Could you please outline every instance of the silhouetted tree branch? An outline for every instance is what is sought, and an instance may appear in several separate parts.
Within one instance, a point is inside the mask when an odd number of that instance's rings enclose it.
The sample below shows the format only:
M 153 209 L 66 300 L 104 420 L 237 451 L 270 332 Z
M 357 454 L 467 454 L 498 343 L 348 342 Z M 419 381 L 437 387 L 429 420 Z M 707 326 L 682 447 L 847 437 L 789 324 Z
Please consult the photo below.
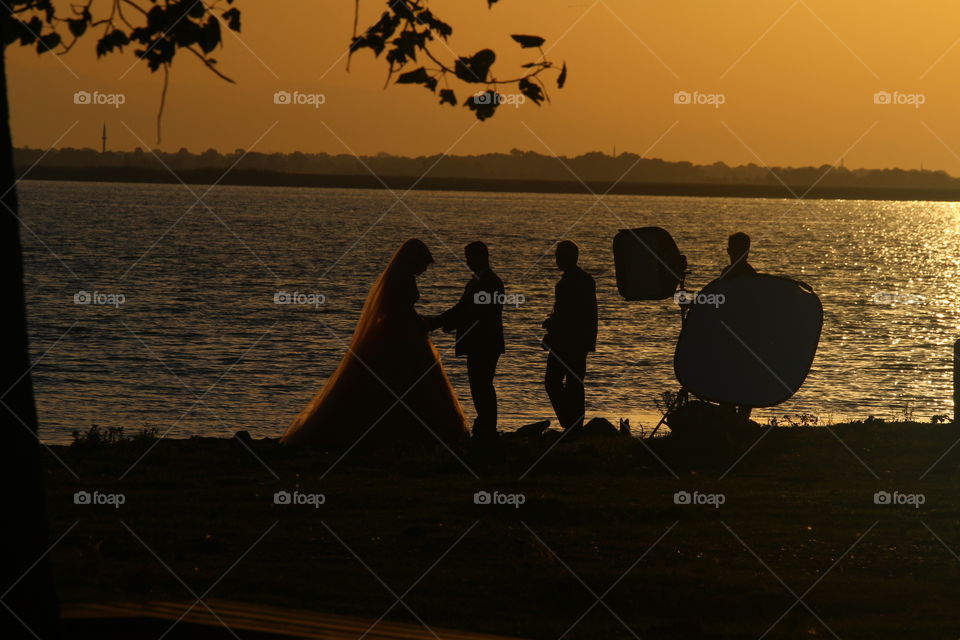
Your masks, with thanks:
M 511 36 L 523 49 L 536 49 L 540 54 L 538 58 L 521 66 L 527 70 L 515 77 L 500 80 L 491 72 L 497 54 L 492 49 L 483 49 L 470 56 L 457 56 L 446 44 L 454 29 L 450 25 L 436 17 L 428 7 L 428 0 L 387 0 L 387 11 L 362 35 L 354 34 L 350 47 L 350 54 L 367 47 L 378 57 L 386 51 L 385 58 L 388 64 L 387 85 L 396 74 L 396 84 L 419 84 L 436 93 L 441 79 L 444 87 L 439 92 L 440 104 L 458 105 L 457 97 L 449 82 L 452 77 L 464 83 L 485 87 L 464 100 L 464 105 L 473 111 L 478 119 L 483 120 L 493 116 L 503 99 L 497 88 L 501 85 L 516 84 L 519 92 L 539 106 L 544 100 L 549 101 L 546 86 L 540 77 L 543 72 L 557 69 L 553 62 L 547 60 L 543 47 L 545 40 L 539 36 L 516 34 Z M 441 41 L 454 60 L 445 63 L 430 46 Z M 562 89 L 567 79 L 567 68 L 565 62 L 558 71 L 557 86 Z M 418 54 L 431 63 L 408 71 L 403 70 L 418 63 Z M 357 0 L 354 24 L 356 25 L 360 6 Z M 487 0 L 488 6 L 495 4 L 498 0 Z
M 60 15 L 51 0 L 13 0 L 2 17 L 3 21 L 0 25 L 4 47 L 18 42 L 22 46 L 35 45 L 38 53 L 52 52 L 61 55 L 70 51 L 92 28 L 101 30 L 95 46 L 98 58 L 113 52 L 121 52 L 128 46 L 135 46 L 134 54 L 146 63 L 151 72 L 163 71 L 164 79 L 157 124 L 158 142 L 170 68 L 178 51 L 183 49 L 196 57 L 215 75 L 228 82 L 235 82 L 217 68 L 217 60 L 210 55 L 222 42 L 222 26 L 238 32 L 241 27 L 241 12 L 233 6 L 234 0 L 215 0 L 209 3 L 202 0 L 154 0 L 144 6 L 133 0 L 110 0 L 108 12 L 94 16 L 93 0 L 71 5 L 68 13 Z M 132 22 L 124 11 L 124 7 L 138 15 Z

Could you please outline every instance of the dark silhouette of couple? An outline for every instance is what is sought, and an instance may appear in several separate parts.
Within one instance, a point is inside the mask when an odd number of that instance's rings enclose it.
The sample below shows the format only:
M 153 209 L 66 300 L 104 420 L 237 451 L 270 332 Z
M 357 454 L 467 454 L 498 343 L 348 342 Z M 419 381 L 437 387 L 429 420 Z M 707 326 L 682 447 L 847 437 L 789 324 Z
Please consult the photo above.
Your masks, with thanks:
M 494 382 L 498 362 L 505 349 L 502 314 L 505 295 L 504 284 L 491 268 L 487 246 L 478 240 L 465 246 L 466 263 L 472 274 L 458 303 L 435 317 L 421 317 L 414 308 L 420 296 L 415 279 L 434 261 L 428 247 L 418 239 L 408 240 L 399 248 L 368 294 L 350 345 L 338 368 L 284 433 L 283 444 L 354 444 L 367 437 L 371 443 L 408 443 L 436 439 L 447 443 L 465 440 L 468 436 L 464 413 L 428 332 L 438 329 L 456 334 L 456 355 L 465 357 L 471 394 L 476 413 L 472 431 L 475 441 L 489 442 L 497 438 L 498 407 Z M 542 326 L 547 330 L 542 342 L 548 352 L 545 387 L 562 428 L 577 430 L 582 426 L 585 412 L 584 382 L 587 354 L 596 349 L 597 307 L 594 279 L 577 265 L 579 250 L 575 242 L 565 241 L 556 244 L 556 264 L 563 274 L 556 286 L 554 309 Z

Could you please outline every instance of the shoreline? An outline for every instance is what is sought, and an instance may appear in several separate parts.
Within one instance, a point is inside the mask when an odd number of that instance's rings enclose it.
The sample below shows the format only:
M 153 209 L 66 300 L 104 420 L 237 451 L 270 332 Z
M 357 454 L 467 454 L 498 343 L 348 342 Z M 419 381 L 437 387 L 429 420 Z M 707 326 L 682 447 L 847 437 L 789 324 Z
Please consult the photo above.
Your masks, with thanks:
M 940 426 L 950 423 L 950 416 L 934 413 L 927 415 L 904 415 L 902 411 L 891 410 L 887 413 L 837 414 L 829 412 L 813 413 L 801 411 L 785 412 L 770 411 L 773 407 L 755 409 L 751 420 L 758 428 L 830 428 L 853 424 L 899 425 L 908 428 L 915 426 Z M 212 429 L 213 435 L 208 432 L 191 432 L 167 435 L 158 438 L 166 441 L 179 442 L 231 441 L 241 433 L 249 435 L 253 440 L 266 442 L 279 441 L 286 428 L 282 426 L 266 431 L 249 425 L 238 425 L 230 433 L 225 429 Z M 55 448 L 70 448 L 76 440 L 74 433 L 86 437 L 95 426 L 102 434 L 120 429 L 126 439 L 145 431 L 163 431 L 152 427 L 140 428 L 113 427 L 89 424 L 68 430 L 45 428 L 41 420 L 40 441 L 43 446 Z M 636 440 L 647 438 L 659 422 L 661 415 L 657 410 L 650 410 L 642 413 L 610 415 L 602 413 L 591 415 L 589 419 L 602 418 L 615 425 L 624 417 L 630 421 L 631 437 Z M 513 439 L 519 430 L 530 424 L 546 420 L 550 423 L 549 429 L 560 430 L 555 417 L 544 414 L 528 416 L 526 420 L 519 420 L 497 425 L 502 438 Z M 659 428 L 657 438 L 671 434 L 671 430 L 665 422 Z
M 177 171 L 175 176 L 165 169 L 56 167 L 38 167 L 20 174 L 20 179 L 45 181 L 105 182 L 159 184 L 179 184 L 178 178 L 187 184 L 199 185 L 220 184 L 230 186 L 285 187 L 382 190 L 385 186 L 394 191 L 459 191 L 474 192 L 591 195 L 595 194 L 692 197 L 789 199 L 816 200 L 872 200 L 960 202 L 960 189 L 941 189 L 813 186 L 805 185 L 759 184 L 666 183 L 651 182 L 568 181 L 480 178 L 466 178 L 395 176 L 312 174 L 300 174 L 238 169 L 225 173 L 222 169 L 193 169 Z

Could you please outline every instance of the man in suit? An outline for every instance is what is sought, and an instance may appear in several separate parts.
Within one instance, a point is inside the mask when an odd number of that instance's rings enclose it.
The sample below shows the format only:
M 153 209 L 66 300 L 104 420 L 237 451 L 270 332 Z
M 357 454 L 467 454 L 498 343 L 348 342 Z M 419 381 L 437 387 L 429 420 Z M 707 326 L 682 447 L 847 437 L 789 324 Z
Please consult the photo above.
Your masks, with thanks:
M 456 331 L 456 356 L 466 356 L 469 383 L 476 414 L 472 432 L 474 439 L 485 441 L 496 438 L 498 413 L 496 390 L 494 384 L 496 369 L 500 357 L 505 351 L 502 314 L 505 291 L 503 283 L 490 267 L 488 248 L 482 241 L 475 241 L 465 246 L 466 263 L 474 274 L 465 287 L 460 300 L 451 308 L 430 320 L 431 328 L 441 327 L 446 332 Z
M 556 265 L 563 273 L 555 288 L 555 302 L 553 311 L 543 324 L 547 332 L 542 345 L 549 351 L 544 382 L 546 390 L 559 422 L 565 430 L 576 430 L 582 427 L 585 413 L 585 393 L 584 384 L 587 354 L 596 350 L 598 318 L 595 279 L 578 266 L 579 248 L 573 241 L 565 240 L 556 245 Z

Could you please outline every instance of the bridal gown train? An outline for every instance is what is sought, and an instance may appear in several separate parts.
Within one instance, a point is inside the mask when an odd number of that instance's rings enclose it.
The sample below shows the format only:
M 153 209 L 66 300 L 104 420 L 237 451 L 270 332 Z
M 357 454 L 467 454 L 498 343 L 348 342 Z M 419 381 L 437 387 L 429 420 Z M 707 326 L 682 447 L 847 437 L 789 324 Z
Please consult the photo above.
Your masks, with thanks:
M 280 441 L 284 444 L 314 444 L 351 445 L 361 439 L 363 443 L 455 442 L 467 438 L 464 414 L 435 348 L 429 338 L 426 324 L 413 308 L 419 297 L 415 278 L 433 261 L 427 246 L 419 240 L 411 238 L 400 247 L 369 293 L 348 350 L 337 369 L 303 411 L 293 421 Z

